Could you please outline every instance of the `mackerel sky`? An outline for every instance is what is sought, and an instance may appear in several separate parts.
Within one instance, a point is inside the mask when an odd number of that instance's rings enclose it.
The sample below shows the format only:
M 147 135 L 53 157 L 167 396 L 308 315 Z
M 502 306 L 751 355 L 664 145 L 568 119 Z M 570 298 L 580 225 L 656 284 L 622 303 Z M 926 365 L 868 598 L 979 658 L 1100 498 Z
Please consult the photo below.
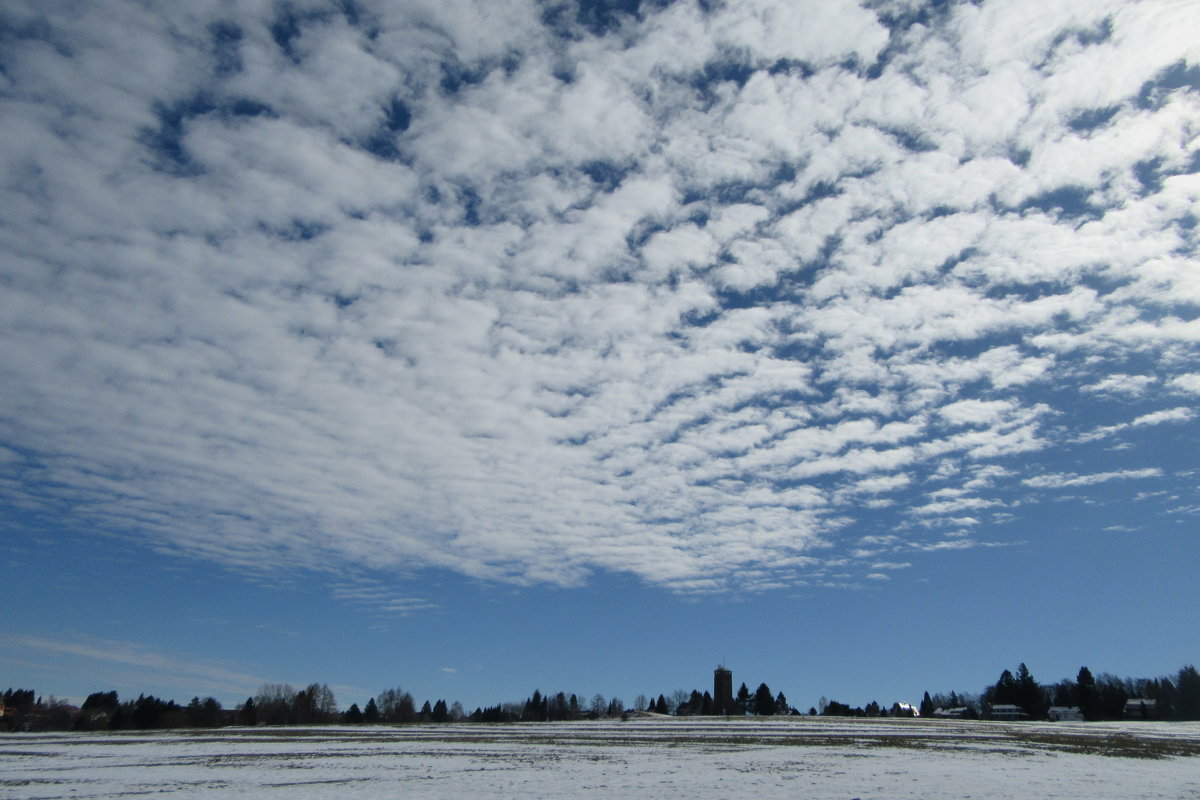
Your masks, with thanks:
M 721 659 L 743 680 L 783 689 L 806 707 L 824 693 L 850 702 L 914 700 L 922 689 L 976 689 L 1022 660 L 1048 681 L 1079 669 L 1160 675 L 1197 660 L 1200 358 L 1200 7 L 1190 0 L 841 1 L 353 0 L 9 1 L 0 2 L 0 545 L 3 562 L 0 682 L 75 697 L 102 689 L 240 700 L 265 681 L 330 682 L 344 706 L 392 685 L 477 706 L 555 689 L 623 695 L 705 687 Z

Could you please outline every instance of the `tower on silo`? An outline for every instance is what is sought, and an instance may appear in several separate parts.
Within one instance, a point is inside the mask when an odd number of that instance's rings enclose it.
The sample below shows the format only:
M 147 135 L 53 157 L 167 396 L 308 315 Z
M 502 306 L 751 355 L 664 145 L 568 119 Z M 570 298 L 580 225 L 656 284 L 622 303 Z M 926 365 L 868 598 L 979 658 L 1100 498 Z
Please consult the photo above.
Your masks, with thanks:
M 721 665 L 714 670 L 713 713 L 717 715 L 729 715 L 734 713 L 735 708 L 733 700 L 732 677 L 732 672 Z

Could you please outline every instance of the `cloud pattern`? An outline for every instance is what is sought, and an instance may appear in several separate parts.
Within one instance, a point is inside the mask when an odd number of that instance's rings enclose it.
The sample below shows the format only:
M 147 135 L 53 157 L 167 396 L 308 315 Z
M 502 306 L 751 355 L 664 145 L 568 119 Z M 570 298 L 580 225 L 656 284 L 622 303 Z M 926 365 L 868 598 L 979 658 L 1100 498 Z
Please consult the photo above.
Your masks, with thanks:
M 425 600 L 384 590 L 378 577 L 436 568 L 485 579 L 570 586 L 612 570 L 685 593 L 886 580 L 926 552 L 996 544 L 972 536 L 1044 493 L 1133 481 L 1196 490 L 1142 446 L 1166 428 L 1194 433 L 1200 333 L 1196 219 L 1200 213 L 1200 13 L 1189 2 L 765 2 L 410 2 L 51 2 L 0 11 L 4 187 L 0 308 L 0 488 L 6 505 L 31 518 L 127 533 L 156 547 L 238 568 L 279 567 L 376 576 L 337 591 L 419 610 Z

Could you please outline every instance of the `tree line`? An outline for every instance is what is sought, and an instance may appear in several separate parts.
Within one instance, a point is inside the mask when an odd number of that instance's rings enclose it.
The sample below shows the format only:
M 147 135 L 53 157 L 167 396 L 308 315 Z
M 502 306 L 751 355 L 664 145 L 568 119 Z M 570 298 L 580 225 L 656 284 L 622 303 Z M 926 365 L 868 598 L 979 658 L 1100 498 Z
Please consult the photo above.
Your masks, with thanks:
M 936 693 L 925 692 L 918 708 L 895 703 L 891 715 L 931 717 L 953 711 L 955 716 L 971 719 L 991 719 L 996 707 L 1004 707 L 1006 718 L 1012 718 L 1010 708 L 1017 707 L 1020 718 L 1043 720 L 1048 718 L 1051 707 L 1078 709 L 1086 721 L 1119 720 L 1133 718 L 1164 720 L 1200 720 L 1200 674 L 1193 665 L 1186 665 L 1173 675 L 1154 678 L 1122 678 L 1107 672 L 1094 676 L 1087 666 L 1081 667 L 1074 679 L 1064 679 L 1051 684 L 1039 684 L 1025 664 L 1021 662 L 1015 672 L 1004 669 L 995 683 L 987 686 L 979 693 L 962 692 Z M 822 698 L 820 711 L 811 708 L 809 713 L 840 716 L 887 716 L 877 702 L 855 708 Z
M 286 683 L 268 683 L 233 709 L 227 709 L 214 697 L 195 697 L 186 705 L 144 694 L 123 701 L 116 691 L 91 693 L 78 708 L 52 696 L 45 700 L 28 689 L 8 689 L 0 698 L 0 730 L 134 730 L 269 725 L 273 726 L 296 725 L 450 722 L 468 720 L 460 703 L 449 704 L 443 699 L 417 707 L 411 694 L 398 688 L 388 689 L 367 701 L 362 709 L 356 702 L 345 711 L 340 710 L 333 692 L 326 683 L 314 683 L 298 690 Z
M 600 693 L 582 701 L 576 694 L 567 695 L 562 691 L 550 696 L 536 689 L 524 702 L 508 703 L 478 709 L 469 716 L 470 721 L 491 722 L 517 722 L 522 721 L 545 722 L 622 717 L 627 718 L 632 714 L 646 713 L 679 716 L 708 716 L 718 714 L 711 692 L 706 691 L 677 689 L 668 694 L 639 694 L 628 708 L 621 698 L 607 698 Z M 743 683 L 734 699 L 735 715 L 769 715 L 794 713 L 782 691 L 774 696 L 764 682 L 752 696 L 747 686 Z
M 194 697 L 185 705 L 141 693 L 136 699 L 121 699 L 115 690 L 90 694 L 79 708 L 51 696 L 45 700 L 30 689 L 9 689 L 0 696 L 0 730 L 109 730 L 272 725 L 385 724 L 469 722 L 547 722 L 622 717 L 644 713 L 675 716 L 708 716 L 722 713 L 709 691 L 677 689 L 669 693 L 638 694 L 629 708 L 620 698 L 596 694 L 589 698 L 563 692 L 543 694 L 538 688 L 524 701 L 501 703 L 467 712 L 459 702 L 425 701 L 418 707 L 412 695 L 397 686 L 341 711 L 331 688 L 325 683 L 313 683 L 299 690 L 286 683 L 270 683 L 230 710 L 213 697 Z M 1086 721 L 1129 718 L 1129 700 L 1142 718 L 1165 720 L 1200 720 L 1200 674 L 1191 664 L 1171 676 L 1131 679 L 1104 673 L 1096 676 L 1084 665 L 1074 678 L 1041 685 L 1022 662 L 1015 671 L 1004 670 L 997 681 L 979 693 L 924 694 L 918 709 L 899 701 L 889 707 L 873 701 L 860 708 L 824 698 L 805 712 L 791 706 L 782 691 L 775 693 L 763 682 L 753 692 L 742 682 L 733 700 L 733 716 L 821 715 L 826 716 L 932 716 L 940 709 L 956 709 L 967 718 L 990 717 L 995 707 L 1018 708 L 1024 718 L 1045 719 L 1051 706 L 1078 708 Z
M 1171 720 L 1200 720 L 1200 675 L 1194 666 L 1186 665 L 1173 676 L 1131 679 L 1104 672 L 1095 677 L 1086 665 L 1081 667 L 1074 680 L 1064 679 L 1052 684 L 1042 685 L 1033 677 L 1025 663 L 1021 663 L 1015 673 L 1004 670 L 995 684 L 986 687 L 980 698 L 980 711 L 985 714 L 996 705 L 1016 706 L 1031 719 L 1045 719 L 1051 706 L 1079 708 L 1085 720 L 1116 720 L 1132 716 L 1150 719 Z

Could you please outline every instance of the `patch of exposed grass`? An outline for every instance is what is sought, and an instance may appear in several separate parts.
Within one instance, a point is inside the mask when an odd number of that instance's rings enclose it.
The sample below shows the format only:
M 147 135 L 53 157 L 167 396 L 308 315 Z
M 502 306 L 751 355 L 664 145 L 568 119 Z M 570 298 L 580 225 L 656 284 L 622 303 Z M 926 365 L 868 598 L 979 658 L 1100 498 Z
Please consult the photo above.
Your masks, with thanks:
M 1052 750 L 1073 753 L 1122 758 L 1159 759 L 1200 756 L 1200 742 L 1192 740 L 1137 736 L 1124 733 L 1094 734 L 1059 733 L 1042 731 L 1025 731 L 1016 728 L 1008 730 L 1008 737 L 1022 744 Z

